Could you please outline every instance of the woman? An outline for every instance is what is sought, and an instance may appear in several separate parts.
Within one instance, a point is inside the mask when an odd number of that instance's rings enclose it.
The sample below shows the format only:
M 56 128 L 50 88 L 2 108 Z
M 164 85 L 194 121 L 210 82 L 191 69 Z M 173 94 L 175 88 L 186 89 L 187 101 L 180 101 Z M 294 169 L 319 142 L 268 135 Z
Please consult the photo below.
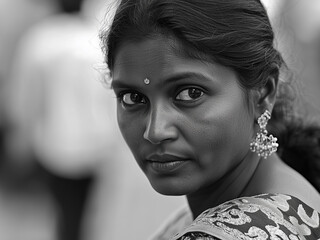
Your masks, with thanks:
M 264 8 L 258 0 L 124 0 L 119 5 L 109 30 L 101 33 L 106 59 L 112 78 L 112 87 L 118 99 L 118 123 L 122 133 L 137 162 L 157 192 L 167 195 L 186 195 L 191 212 L 192 223 L 188 219 L 190 214 L 183 212 L 153 239 L 244 239 L 251 238 L 264 239 L 280 237 L 284 239 L 320 239 L 319 221 L 320 199 L 319 193 L 302 176 L 282 162 L 276 151 L 278 146 L 277 139 L 268 133 L 267 128 L 275 132 L 280 131 L 290 119 L 284 108 L 283 95 L 286 89 L 279 79 L 279 75 L 283 60 L 273 46 L 273 32 Z M 282 96 L 277 103 L 277 92 Z M 268 122 L 272 114 L 272 121 Z

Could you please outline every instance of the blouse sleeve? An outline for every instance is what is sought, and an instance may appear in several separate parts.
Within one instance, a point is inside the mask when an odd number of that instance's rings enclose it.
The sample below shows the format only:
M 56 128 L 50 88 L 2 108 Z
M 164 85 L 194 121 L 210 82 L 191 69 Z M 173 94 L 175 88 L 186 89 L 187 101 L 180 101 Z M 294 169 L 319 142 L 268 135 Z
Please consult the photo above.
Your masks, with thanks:
M 170 240 L 207 240 L 218 239 L 222 240 L 255 239 L 263 240 L 272 239 L 287 239 L 296 240 L 300 239 L 309 240 L 320 240 L 320 214 L 316 211 L 298 199 L 292 196 L 281 194 L 263 194 L 257 196 L 240 198 L 229 201 L 218 206 L 207 210 L 202 213 L 188 226 L 174 237 Z

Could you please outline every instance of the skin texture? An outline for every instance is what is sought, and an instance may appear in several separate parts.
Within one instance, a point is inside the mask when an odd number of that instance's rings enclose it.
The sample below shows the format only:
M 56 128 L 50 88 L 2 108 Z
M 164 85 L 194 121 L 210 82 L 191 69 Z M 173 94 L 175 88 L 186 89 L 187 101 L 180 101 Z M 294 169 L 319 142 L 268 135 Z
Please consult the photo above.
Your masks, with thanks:
M 141 41 L 123 43 L 116 53 L 112 85 L 118 100 L 117 114 L 120 129 L 137 162 L 155 190 L 162 194 L 169 195 L 186 195 L 192 212 L 195 217 L 208 208 L 214 207 L 228 200 L 243 196 L 250 196 L 267 192 L 291 194 L 309 202 L 313 207 L 317 208 L 319 197 L 309 183 L 294 171 L 280 161 L 276 154 L 272 154 L 267 160 L 263 160 L 249 150 L 249 145 L 254 137 L 257 130 L 256 120 L 267 108 L 270 112 L 275 99 L 277 84 L 275 80 L 269 79 L 267 85 L 256 91 L 249 102 L 244 91 L 239 84 L 237 74 L 231 69 L 216 63 L 197 60 L 180 56 L 171 48 L 177 43 L 159 36 Z M 311 197 L 304 199 L 307 190 Z M 143 83 L 146 78 L 150 80 L 149 84 Z

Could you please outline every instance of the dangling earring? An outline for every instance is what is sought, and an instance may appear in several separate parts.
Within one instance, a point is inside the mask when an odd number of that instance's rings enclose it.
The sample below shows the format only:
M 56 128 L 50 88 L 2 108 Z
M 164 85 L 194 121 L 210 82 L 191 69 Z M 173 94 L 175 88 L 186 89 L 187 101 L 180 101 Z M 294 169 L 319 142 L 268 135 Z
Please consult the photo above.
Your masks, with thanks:
M 258 123 L 260 128 L 258 133 L 257 133 L 256 137 L 250 145 L 250 150 L 253 152 L 257 152 L 258 156 L 261 156 L 266 159 L 269 156 L 273 153 L 277 151 L 277 147 L 279 146 L 277 142 L 277 138 L 270 134 L 268 137 L 268 132 L 266 128 L 268 121 L 271 117 L 271 113 L 267 110 L 258 118 Z

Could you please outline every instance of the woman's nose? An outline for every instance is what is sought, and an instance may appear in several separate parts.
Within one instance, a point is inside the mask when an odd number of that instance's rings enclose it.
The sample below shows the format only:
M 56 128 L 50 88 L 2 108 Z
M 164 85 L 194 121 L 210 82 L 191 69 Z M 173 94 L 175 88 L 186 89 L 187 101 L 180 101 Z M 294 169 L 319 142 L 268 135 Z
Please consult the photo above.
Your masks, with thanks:
M 177 130 L 175 124 L 175 117 L 176 115 L 172 113 L 169 109 L 162 106 L 156 106 L 158 107 L 152 109 L 149 114 L 148 119 L 144 133 L 143 137 L 147 140 L 153 144 L 159 144 L 165 141 L 168 141 L 176 139 L 178 135 Z

